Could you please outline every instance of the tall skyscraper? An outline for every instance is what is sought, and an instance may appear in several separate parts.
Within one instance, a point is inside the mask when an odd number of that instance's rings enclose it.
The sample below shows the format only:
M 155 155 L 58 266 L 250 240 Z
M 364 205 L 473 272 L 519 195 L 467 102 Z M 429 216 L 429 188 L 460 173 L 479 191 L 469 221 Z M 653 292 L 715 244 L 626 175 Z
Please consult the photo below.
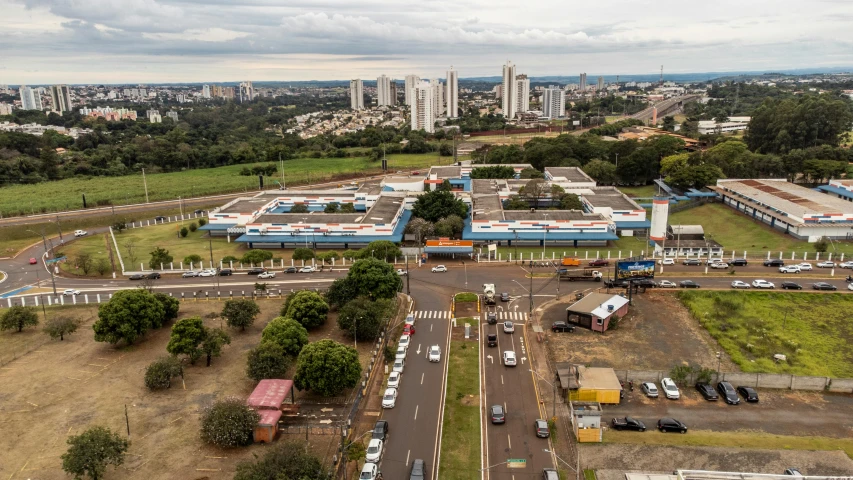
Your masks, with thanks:
M 433 108 L 434 116 L 437 117 L 441 116 L 444 112 L 444 98 L 445 88 L 444 84 L 437 79 L 431 79 L 430 84 L 433 89 Z
M 582 91 L 586 91 L 587 87 L 587 74 L 585 73 L 581 73 L 580 76 L 580 81 L 579 90 Z
M 27 86 L 21 85 L 19 90 L 22 106 L 22 110 L 42 110 L 42 105 L 41 98 L 37 90 Z
M 412 105 L 413 99 L 413 90 L 421 80 L 417 75 L 407 75 L 405 78 L 405 86 L 404 84 L 405 92 L 405 105 Z
M 434 109 L 435 104 L 434 95 L 436 90 L 434 85 L 424 81 L 417 83 L 411 91 L 412 97 L 411 96 L 412 103 L 410 107 L 411 117 L 411 130 L 424 130 L 429 133 L 433 133 L 436 116 Z
M 377 78 L 377 106 L 394 106 L 396 102 L 396 98 L 392 94 L 392 82 L 390 78 L 385 75 L 382 75 Z
M 543 115 L 549 119 L 553 119 L 565 117 L 565 90 L 552 86 L 544 90 L 542 101 Z
M 597 88 L 597 92 L 601 92 L 604 91 L 605 84 L 603 76 L 599 76 L 598 79 Z
M 255 97 L 255 92 L 251 81 L 240 82 L 239 89 L 239 100 L 242 104 L 242 102 L 251 102 Z
M 516 68 L 509 60 L 506 65 L 503 66 L 503 76 L 501 92 L 503 117 L 510 119 L 515 117 L 518 93 L 517 88 L 518 85 L 516 79 Z
M 526 74 L 521 74 L 516 77 L 516 97 L 515 106 L 516 104 L 515 112 L 526 112 L 530 110 L 529 104 L 530 92 L 530 81 Z
M 458 103 L 458 76 L 452 65 L 450 70 L 446 72 L 446 93 L 445 98 L 447 107 L 446 109 L 448 118 L 457 118 L 459 106 Z
M 396 104 L 398 100 L 398 83 L 391 79 L 390 84 L 390 93 L 392 100 L 392 105 L 396 105 Z
M 203 85 L 202 90 L 202 97 L 206 99 L 212 98 L 211 97 L 211 92 L 210 85 Z
M 364 108 L 363 81 L 360 79 L 354 79 L 350 81 L 351 109 L 356 110 L 363 110 Z
M 50 93 L 54 111 L 58 111 L 60 115 L 65 112 L 70 112 L 72 107 L 69 88 L 65 85 L 54 85 L 50 87 Z

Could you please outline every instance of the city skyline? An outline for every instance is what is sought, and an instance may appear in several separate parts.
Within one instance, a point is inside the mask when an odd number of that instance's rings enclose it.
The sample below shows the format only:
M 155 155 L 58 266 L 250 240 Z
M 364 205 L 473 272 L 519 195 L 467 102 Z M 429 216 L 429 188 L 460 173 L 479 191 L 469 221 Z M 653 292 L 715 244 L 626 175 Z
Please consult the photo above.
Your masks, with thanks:
M 423 78 L 441 77 L 449 64 L 463 66 L 466 77 L 497 76 L 506 58 L 514 58 L 533 77 L 565 74 L 571 71 L 590 71 L 597 75 L 654 73 L 662 63 L 669 73 L 837 68 L 853 66 L 853 50 L 846 34 L 853 8 L 849 3 L 827 0 L 804 2 L 758 0 L 747 4 L 726 2 L 697 20 L 694 11 L 680 3 L 656 5 L 654 11 L 641 8 L 619 8 L 618 0 L 608 0 L 599 8 L 585 12 L 583 18 L 542 17 L 536 13 L 551 8 L 572 8 L 549 0 L 541 0 L 521 11 L 511 2 L 488 3 L 478 0 L 460 6 L 443 1 L 402 5 L 381 0 L 331 1 L 319 6 L 304 5 L 282 6 L 263 0 L 239 0 L 212 4 L 188 0 L 149 0 L 136 5 L 117 6 L 106 0 L 83 3 L 54 0 L 0 0 L 5 19 L 0 38 L 5 47 L 0 84 L 191 83 L 233 80 L 235 71 L 256 81 L 342 80 L 348 78 L 377 78 L 381 73 L 397 79 L 416 71 Z M 738 10 L 736 18 L 724 14 L 726 7 Z

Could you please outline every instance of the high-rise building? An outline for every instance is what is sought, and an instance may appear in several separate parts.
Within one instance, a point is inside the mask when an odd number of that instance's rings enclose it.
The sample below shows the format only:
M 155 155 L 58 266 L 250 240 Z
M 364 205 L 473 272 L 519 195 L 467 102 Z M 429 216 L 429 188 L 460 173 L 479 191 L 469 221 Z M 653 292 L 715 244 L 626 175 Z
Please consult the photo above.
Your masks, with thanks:
M 162 121 L 162 117 L 159 111 L 157 110 L 147 110 L 146 114 L 149 122 L 152 123 L 161 123 Z
M 382 75 L 377 78 L 377 106 L 395 106 L 396 99 L 394 95 L 392 95 L 392 90 L 391 86 L 393 82 L 390 78 L 385 75 Z
M 544 116 L 550 119 L 553 119 L 565 117 L 565 91 L 557 86 L 552 86 L 544 90 L 542 98 L 542 107 Z
M 452 65 L 450 70 L 446 72 L 446 93 L 445 98 L 447 107 L 446 112 L 448 118 L 458 118 L 458 76 Z
M 211 88 L 211 94 L 213 98 L 219 98 L 224 96 L 223 89 L 224 88 L 220 85 L 212 85 Z
M 530 110 L 529 104 L 530 92 L 530 83 L 529 78 L 524 74 L 516 76 L 516 90 L 515 113 L 522 112 L 526 112 Z
M 239 89 L 239 100 L 241 103 L 246 102 L 251 102 L 255 97 L 255 92 L 251 81 L 240 82 Z
M 587 74 L 585 73 L 581 73 L 580 76 L 580 81 L 579 90 L 582 91 L 586 91 L 587 87 Z
M 404 84 L 405 92 L 405 105 L 412 105 L 413 100 L 412 97 L 413 94 L 412 91 L 417 85 L 420 81 L 420 78 L 416 75 L 407 75 L 405 78 L 405 86 Z
M 392 80 L 391 79 L 390 85 L 390 89 L 392 101 L 392 105 L 396 105 L 398 101 L 398 86 L 396 82 Z
M 42 110 L 42 106 L 41 97 L 37 90 L 27 86 L 21 85 L 19 90 L 22 106 L 22 110 Z
M 605 84 L 603 75 L 598 77 L 597 88 L 597 92 L 601 92 L 604 90 Z
M 0 115 L 11 115 L 13 111 L 13 106 L 12 104 L 0 103 Z
M 360 110 L 364 109 L 363 81 L 360 79 L 354 79 L 350 81 L 351 109 L 356 110 Z
M 434 97 L 435 87 L 427 82 L 423 81 L 416 84 L 411 93 L 411 97 L 412 103 L 410 107 L 411 117 L 411 130 L 424 130 L 429 133 L 433 133 L 436 116 L 434 109 L 435 103 Z
M 211 92 L 210 85 L 203 85 L 202 88 L 202 97 L 206 99 L 212 98 L 211 97 Z
M 168 111 L 170 112 L 166 112 L 166 116 L 170 118 L 175 122 L 178 122 L 178 112 L 174 111 Z
M 50 92 L 53 109 L 61 114 L 65 112 L 70 112 L 72 107 L 69 88 L 65 85 L 54 85 L 50 87 Z
M 508 118 L 515 118 L 518 94 L 517 88 L 518 84 L 516 80 L 516 67 L 509 61 L 503 67 L 503 78 L 501 87 L 502 109 L 503 117 Z
M 433 111 L 436 118 L 443 114 L 444 110 L 444 90 L 445 92 L 444 84 L 437 79 L 431 79 L 430 84 L 433 89 Z

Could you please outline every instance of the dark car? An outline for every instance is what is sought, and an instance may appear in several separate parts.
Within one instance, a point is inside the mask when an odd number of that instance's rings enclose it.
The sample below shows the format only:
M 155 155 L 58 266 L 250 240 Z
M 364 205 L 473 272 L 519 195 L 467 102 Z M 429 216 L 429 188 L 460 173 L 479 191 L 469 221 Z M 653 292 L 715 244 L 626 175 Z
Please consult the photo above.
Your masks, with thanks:
M 284 269 L 284 273 L 287 274 L 293 273 L 293 274 L 297 273 L 297 268 L 295 267 L 288 267 Z
M 770 259 L 764 261 L 763 264 L 766 267 L 780 267 L 785 265 L 784 261 L 781 259 Z
M 193 212 L 197 215 L 200 215 L 204 213 L 205 212 L 201 209 L 197 209 Z
M 233 272 L 230 268 L 223 268 L 225 269 L 221 269 L 218 274 L 220 276 L 230 276 L 234 273 Z
M 542 438 L 550 438 L 550 432 L 548 424 L 545 420 L 541 419 L 537 419 L 534 423 L 534 428 L 537 437 Z
M 683 265 L 692 266 L 697 266 L 701 265 L 701 263 L 699 259 L 687 259 L 682 262 Z
M 783 289 L 787 289 L 802 290 L 803 287 L 795 282 L 789 281 L 783 281 L 785 282 L 781 282 L 780 287 Z
M 166 221 L 164 216 L 158 216 L 154 218 L 155 222 L 155 223 L 159 221 L 160 222 Z
M 386 438 L 388 431 L 388 422 L 385 420 L 380 420 L 375 423 L 372 435 L 372 439 L 378 439 L 384 442 Z
M 687 432 L 687 426 L 683 423 L 675 419 L 666 417 L 668 418 L 662 418 L 657 422 L 658 429 L 662 432 L 679 432 L 683 434 Z
M 495 312 L 487 312 L 487 323 L 491 325 L 493 325 L 497 323 L 497 316 Z
M 500 295 L 500 301 L 505 302 L 511 301 L 510 300 L 510 295 L 506 292 L 502 292 Z
M 629 283 L 625 280 L 618 280 L 612 279 L 604 282 L 605 287 L 610 288 L 627 288 L 628 284 Z
M 487 345 L 490 347 L 496 347 L 497 345 L 497 334 L 491 333 L 487 335 Z
M 646 278 L 642 278 L 644 279 L 640 279 L 632 281 L 633 285 L 640 287 L 649 288 L 653 288 L 657 287 L 657 283 L 654 280 Z
M 426 475 L 425 464 L 424 460 L 420 459 L 415 459 L 412 464 L 412 469 L 410 475 L 409 480 L 424 480 Z
M 543 471 L 542 479 L 545 480 L 559 480 L 560 478 L 558 471 L 554 469 L 550 468 L 544 468 Z
M 159 279 L 161 278 L 161 274 L 157 272 L 152 272 L 145 277 L 148 279 Z
M 803 475 L 798 468 L 795 468 L 791 467 L 793 468 L 788 468 L 784 471 L 784 475 L 786 475 L 797 476 L 802 477 Z
M 746 266 L 749 264 L 748 263 L 747 259 L 743 258 L 737 258 L 727 262 L 732 266 Z
M 747 386 L 738 386 L 736 390 L 747 402 L 755 403 L 759 402 L 759 398 L 756 390 L 751 387 Z
M 680 288 L 700 288 L 700 285 L 691 280 L 684 280 L 679 283 Z
M 572 325 L 569 325 L 566 321 L 558 320 L 552 324 L 551 329 L 554 332 L 573 332 L 576 326 Z
M 609 265 L 609 261 L 605 259 L 594 259 L 596 260 L 589 261 L 588 266 L 593 267 L 600 267 L 607 266 Z
M 141 280 L 147 277 L 143 274 L 134 274 L 130 276 L 129 275 L 129 280 Z
M 249 269 L 247 272 L 248 275 L 255 275 L 260 274 L 266 272 L 266 269 L 262 267 L 256 267 Z
M 631 417 L 624 417 L 622 418 L 613 418 L 611 422 L 612 427 L 616 430 L 633 430 L 643 432 L 647 429 L 644 423 Z
M 698 382 L 695 386 L 696 390 L 708 401 L 715 401 L 719 399 L 719 397 L 711 385 L 707 383 L 702 382 Z
M 492 424 L 505 424 L 505 413 L 501 405 L 494 405 L 490 407 L 490 418 Z
M 813 289 L 816 290 L 828 290 L 833 291 L 837 290 L 837 287 L 826 282 L 817 282 L 812 285 Z
M 720 394 L 725 402 L 732 405 L 739 405 L 740 400 L 734 387 L 728 382 L 722 381 L 717 384 L 717 390 Z

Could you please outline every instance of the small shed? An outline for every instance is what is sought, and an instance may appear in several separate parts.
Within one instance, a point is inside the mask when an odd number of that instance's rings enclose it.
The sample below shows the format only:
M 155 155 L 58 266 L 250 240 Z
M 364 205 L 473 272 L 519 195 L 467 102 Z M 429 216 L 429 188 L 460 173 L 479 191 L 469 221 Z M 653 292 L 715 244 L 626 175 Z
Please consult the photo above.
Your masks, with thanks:
M 602 410 L 600 404 L 596 402 L 573 401 L 569 403 L 572 416 L 572 424 L 574 432 L 578 442 L 582 443 L 597 442 L 602 442 L 602 437 L 601 420 Z
M 628 311 L 628 299 L 619 295 L 606 294 L 600 293 L 590 293 L 567 308 L 567 321 L 574 324 L 600 332 L 606 331 L 613 316 L 624 317 Z
M 612 368 L 590 367 L 586 367 L 582 365 L 571 365 L 569 377 L 574 377 L 577 387 L 573 389 L 569 388 L 568 397 L 569 401 L 596 402 L 604 404 L 619 404 L 622 390 L 622 386 L 615 373 Z
M 246 402 L 248 406 L 260 412 L 263 410 L 282 410 L 282 405 L 290 392 L 291 403 L 295 403 L 294 399 L 293 384 L 293 380 L 277 379 L 265 379 L 260 381 Z
M 254 430 L 254 443 L 270 443 L 274 441 L 278 433 L 278 423 L 283 413 L 279 410 L 266 409 L 268 410 L 259 410 L 260 418 Z

